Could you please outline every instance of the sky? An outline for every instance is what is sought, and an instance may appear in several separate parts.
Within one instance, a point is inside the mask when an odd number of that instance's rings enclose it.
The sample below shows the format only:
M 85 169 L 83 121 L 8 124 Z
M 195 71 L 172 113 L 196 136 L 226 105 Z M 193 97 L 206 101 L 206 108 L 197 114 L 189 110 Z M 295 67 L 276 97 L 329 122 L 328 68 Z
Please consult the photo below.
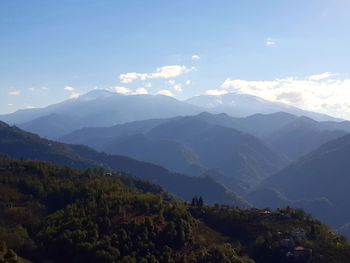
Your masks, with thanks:
M 344 0 L 220 0 L 216 1 L 206 0 L 149 1 L 133 0 L 124 1 L 110 0 L 64 0 L 56 1 L 34 0 L 2 0 L 0 4 L 0 114 L 12 112 L 19 109 L 44 106 L 68 99 L 76 99 L 82 94 L 94 89 L 104 89 L 125 94 L 160 94 L 182 99 L 203 94 L 215 96 L 231 92 L 245 93 L 315 111 L 350 119 L 350 33 L 350 0 Z

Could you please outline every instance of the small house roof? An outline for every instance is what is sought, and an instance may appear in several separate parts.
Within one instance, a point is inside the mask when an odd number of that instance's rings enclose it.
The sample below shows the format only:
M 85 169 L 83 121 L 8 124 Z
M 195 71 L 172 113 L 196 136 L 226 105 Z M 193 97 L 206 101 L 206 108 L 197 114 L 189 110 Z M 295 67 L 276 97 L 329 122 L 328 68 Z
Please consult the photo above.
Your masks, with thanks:
M 301 246 L 298 246 L 293 249 L 296 251 L 304 251 L 305 249 L 305 248 Z

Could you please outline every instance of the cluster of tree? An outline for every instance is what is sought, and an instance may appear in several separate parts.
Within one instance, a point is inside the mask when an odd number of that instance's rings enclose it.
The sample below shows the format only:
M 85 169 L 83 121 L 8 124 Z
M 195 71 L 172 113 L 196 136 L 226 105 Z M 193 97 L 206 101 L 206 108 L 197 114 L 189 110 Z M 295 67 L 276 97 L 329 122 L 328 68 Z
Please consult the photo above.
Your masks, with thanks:
M 247 254 L 257 262 L 280 262 L 278 263 L 290 262 L 350 262 L 350 246 L 345 237 L 338 235 L 323 224 L 305 212 L 301 209 L 288 207 L 274 211 L 253 209 L 242 209 L 225 206 L 215 205 L 217 206 L 191 207 L 191 213 L 193 217 L 199 219 L 212 229 L 220 233 L 221 235 L 229 237 L 230 243 L 236 244 L 236 249 L 242 253 Z
M 0 245 L 0 263 L 14 263 L 21 262 L 21 261 L 17 255 L 12 249 L 8 249 L 6 244 L 3 242 L 1 242 Z
M 192 198 L 191 205 L 192 206 L 197 207 L 195 206 L 201 207 L 205 204 L 204 203 L 202 196 L 199 197 L 199 198 L 196 196 Z
M 206 206 L 201 197 L 194 197 L 191 204 L 176 200 L 151 183 L 134 179 L 123 174 L 112 174 L 101 169 L 92 169 L 81 171 L 51 165 L 41 162 L 15 161 L 0 158 L 0 242 L 0 262 L 21 262 L 22 258 L 35 262 L 173 262 L 234 262 L 238 263 L 267 262 L 289 262 L 294 259 L 288 255 L 288 251 L 281 245 L 281 240 L 295 238 L 295 246 L 302 246 L 312 252 L 305 262 L 350 262 L 350 248 L 346 240 L 330 232 L 328 228 L 313 219 L 300 210 L 288 208 L 273 212 L 262 210 L 247 210 L 225 206 Z M 297 231 L 304 233 L 305 237 L 298 240 L 292 234 Z

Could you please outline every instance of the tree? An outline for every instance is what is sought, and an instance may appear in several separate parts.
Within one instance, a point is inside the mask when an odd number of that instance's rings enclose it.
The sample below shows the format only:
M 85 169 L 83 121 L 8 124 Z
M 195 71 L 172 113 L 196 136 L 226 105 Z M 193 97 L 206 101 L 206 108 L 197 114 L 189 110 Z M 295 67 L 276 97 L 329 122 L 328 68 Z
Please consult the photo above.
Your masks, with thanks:
M 202 196 L 200 196 L 198 200 L 198 206 L 201 207 L 203 206 L 204 202 Z
M 198 206 L 198 200 L 197 196 L 195 196 L 192 198 L 191 205 L 194 206 Z

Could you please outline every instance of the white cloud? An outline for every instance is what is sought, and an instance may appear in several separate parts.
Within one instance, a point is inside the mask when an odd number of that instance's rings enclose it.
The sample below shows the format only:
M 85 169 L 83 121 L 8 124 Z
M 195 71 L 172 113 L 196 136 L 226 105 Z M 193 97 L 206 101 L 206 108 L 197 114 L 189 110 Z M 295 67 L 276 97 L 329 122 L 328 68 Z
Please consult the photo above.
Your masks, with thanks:
M 312 81 L 317 81 L 330 78 L 331 77 L 338 75 L 331 72 L 325 72 L 323 73 L 309 76 L 308 79 Z
M 132 94 L 139 95 L 144 95 L 148 94 L 148 90 L 146 88 L 142 87 L 141 88 L 137 88 L 135 92 Z
M 210 90 L 206 90 L 205 94 L 211 96 L 218 96 L 223 95 L 228 93 L 228 91 L 220 89 L 212 89 Z
M 269 39 L 268 37 L 265 41 L 265 45 L 267 46 L 271 46 L 269 47 L 274 46 L 276 45 L 276 41 L 269 37 Z
M 200 58 L 200 56 L 196 54 L 192 55 L 191 59 L 192 57 L 192 60 L 199 60 Z
M 179 76 L 187 73 L 192 70 L 190 69 L 189 69 L 185 66 L 175 65 L 171 65 L 173 66 L 166 66 L 159 68 L 157 68 L 156 72 L 151 74 L 150 78 L 165 78 L 165 79 L 178 77 Z
M 175 84 L 175 80 L 170 80 L 167 82 L 171 85 L 174 85 Z
M 134 81 L 139 79 L 144 80 L 146 79 L 146 75 L 148 74 L 143 74 L 134 72 L 130 72 L 130 73 L 121 74 L 120 77 L 120 81 L 123 83 L 130 83 Z
M 31 92 L 35 91 L 35 88 L 32 87 L 27 89 Z
M 12 91 L 8 92 L 8 95 L 13 96 L 20 96 L 21 94 L 22 93 L 18 90 L 14 90 L 16 91 Z
M 186 80 L 186 85 L 190 85 L 191 83 L 191 81 L 190 80 Z
M 64 89 L 66 91 L 69 93 L 69 98 L 72 99 L 76 99 L 80 97 L 80 93 L 75 90 L 76 89 L 70 86 L 65 86 Z
M 128 88 L 121 86 L 116 86 L 114 90 L 115 90 L 115 92 L 122 94 L 128 94 L 132 92 L 132 90 Z
M 11 103 L 10 103 L 6 105 L 10 106 L 9 107 L 15 106 Z
M 50 89 L 46 87 L 42 87 L 39 89 L 44 90 L 48 90 Z
M 248 94 L 260 97 L 267 100 L 285 103 L 291 105 L 307 110 L 320 112 L 339 117 L 350 119 L 350 79 L 346 78 L 340 78 L 340 75 L 329 72 L 318 74 L 302 78 L 290 77 L 280 79 L 268 80 L 258 80 L 226 79 L 219 90 L 212 90 L 206 93 L 217 94 L 221 92 L 235 92 L 244 94 Z
M 145 88 L 151 88 L 152 87 L 152 83 L 150 82 L 148 82 L 145 86 Z
M 175 95 L 169 90 L 161 90 L 156 93 L 159 95 L 161 95 L 173 97 Z
M 183 90 L 182 89 L 182 85 L 180 84 L 175 84 L 173 87 L 174 90 L 178 92 L 182 92 Z
M 64 89 L 65 91 L 72 92 L 75 90 L 73 87 L 69 86 L 65 86 Z
M 161 78 L 165 79 L 174 78 L 187 73 L 194 69 L 195 68 L 187 68 L 186 66 L 182 65 L 169 65 L 171 66 L 166 66 L 158 68 L 157 68 L 155 72 L 149 73 L 143 73 L 131 72 L 123 74 L 120 75 L 120 81 L 123 83 L 131 83 L 137 80 L 144 80 Z

